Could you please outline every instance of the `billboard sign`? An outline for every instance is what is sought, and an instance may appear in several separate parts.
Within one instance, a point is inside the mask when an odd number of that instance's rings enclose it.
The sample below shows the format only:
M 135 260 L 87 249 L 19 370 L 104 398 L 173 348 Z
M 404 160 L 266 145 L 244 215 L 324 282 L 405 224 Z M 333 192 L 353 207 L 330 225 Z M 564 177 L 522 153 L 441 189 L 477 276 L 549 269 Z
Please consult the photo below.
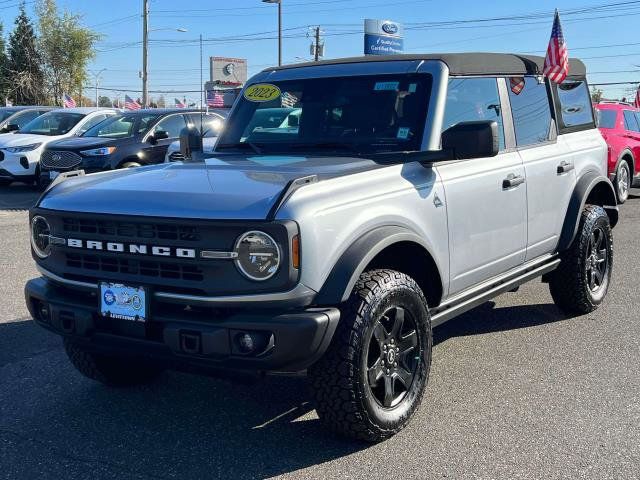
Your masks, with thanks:
M 379 55 L 398 54 L 403 53 L 404 42 L 403 37 L 403 27 L 400 23 L 389 20 L 364 19 L 364 55 Z
M 246 59 L 231 58 L 223 57 L 210 57 L 210 80 L 217 85 L 230 87 L 241 86 L 247 81 L 247 63 Z

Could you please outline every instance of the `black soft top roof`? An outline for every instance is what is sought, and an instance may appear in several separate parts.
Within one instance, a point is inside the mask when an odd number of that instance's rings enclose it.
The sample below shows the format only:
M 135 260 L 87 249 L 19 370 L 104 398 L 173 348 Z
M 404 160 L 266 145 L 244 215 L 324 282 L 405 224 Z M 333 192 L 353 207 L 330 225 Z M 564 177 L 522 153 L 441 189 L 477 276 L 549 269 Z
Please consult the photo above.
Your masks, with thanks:
M 301 67 L 369 62 L 439 60 L 445 63 L 448 67 L 451 75 L 509 75 L 542 74 L 544 62 L 544 57 L 531 55 L 496 53 L 479 53 L 412 54 L 388 55 L 375 55 L 345 58 L 340 58 L 315 62 L 300 63 L 269 68 L 264 71 L 277 70 L 282 70 Z M 571 58 L 569 76 L 586 76 L 586 66 L 579 59 Z

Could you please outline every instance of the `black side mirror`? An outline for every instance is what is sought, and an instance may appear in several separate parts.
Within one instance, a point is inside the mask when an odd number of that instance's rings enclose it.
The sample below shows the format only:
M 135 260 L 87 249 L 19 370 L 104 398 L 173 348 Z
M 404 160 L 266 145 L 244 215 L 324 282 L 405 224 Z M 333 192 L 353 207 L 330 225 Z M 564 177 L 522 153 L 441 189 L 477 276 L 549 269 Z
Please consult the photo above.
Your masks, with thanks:
M 181 132 L 180 137 L 180 151 L 182 155 L 186 160 L 199 161 L 203 151 L 202 138 L 198 129 L 194 125 L 185 127 Z
M 482 121 L 471 121 L 459 123 L 451 127 L 442 133 L 442 149 L 446 151 L 451 151 L 455 159 L 469 159 L 491 157 L 496 156 L 499 151 L 498 125 L 496 121 L 484 120 Z
M 3 131 L 4 130 L 7 132 L 14 132 L 19 130 L 19 125 L 15 124 L 8 124 L 4 127 Z
M 157 140 L 168 139 L 169 137 L 169 135 L 167 131 L 165 131 L 159 130 L 155 132 L 153 136 L 157 142 Z

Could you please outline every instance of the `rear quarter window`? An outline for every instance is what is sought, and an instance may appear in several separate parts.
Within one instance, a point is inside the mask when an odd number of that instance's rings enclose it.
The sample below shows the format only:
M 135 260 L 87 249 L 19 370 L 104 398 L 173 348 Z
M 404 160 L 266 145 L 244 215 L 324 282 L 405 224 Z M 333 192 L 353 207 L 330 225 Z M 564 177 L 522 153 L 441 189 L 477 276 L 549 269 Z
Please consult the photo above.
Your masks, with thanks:
M 586 81 L 579 79 L 569 79 L 557 86 L 557 95 L 560 117 L 560 128 L 561 132 L 592 128 L 594 124 L 593 108 Z
M 596 112 L 596 119 L 598 128 L 603 128 L 612 129 L 616 127 L 617 111 L 610 109 L 605 109 L 601 110 L 597 109 Z

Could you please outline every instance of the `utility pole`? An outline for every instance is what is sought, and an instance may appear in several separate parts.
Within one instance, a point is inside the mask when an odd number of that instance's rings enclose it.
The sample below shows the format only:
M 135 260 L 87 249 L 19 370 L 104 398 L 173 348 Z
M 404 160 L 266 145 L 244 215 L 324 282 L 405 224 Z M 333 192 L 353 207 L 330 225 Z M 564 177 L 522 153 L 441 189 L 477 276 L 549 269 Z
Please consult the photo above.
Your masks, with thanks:
M 314 59 L 316 62 L 319 61 L 320 45 L 320 28 L 318 25 L 315 30 L 315 42 L 314 55 Z
M 277 11 L 278 17 L 278 65 L 281 66 L 282 64 L 282 0 L 262 0 L 263 3 L 277 4 L 278 12 Z
M 142 81 L 143 87 L 142 98 L 143 108 L 147 107 L 148 97 L 148 32 L 149 0 L 143 0 L 143 50 Z

